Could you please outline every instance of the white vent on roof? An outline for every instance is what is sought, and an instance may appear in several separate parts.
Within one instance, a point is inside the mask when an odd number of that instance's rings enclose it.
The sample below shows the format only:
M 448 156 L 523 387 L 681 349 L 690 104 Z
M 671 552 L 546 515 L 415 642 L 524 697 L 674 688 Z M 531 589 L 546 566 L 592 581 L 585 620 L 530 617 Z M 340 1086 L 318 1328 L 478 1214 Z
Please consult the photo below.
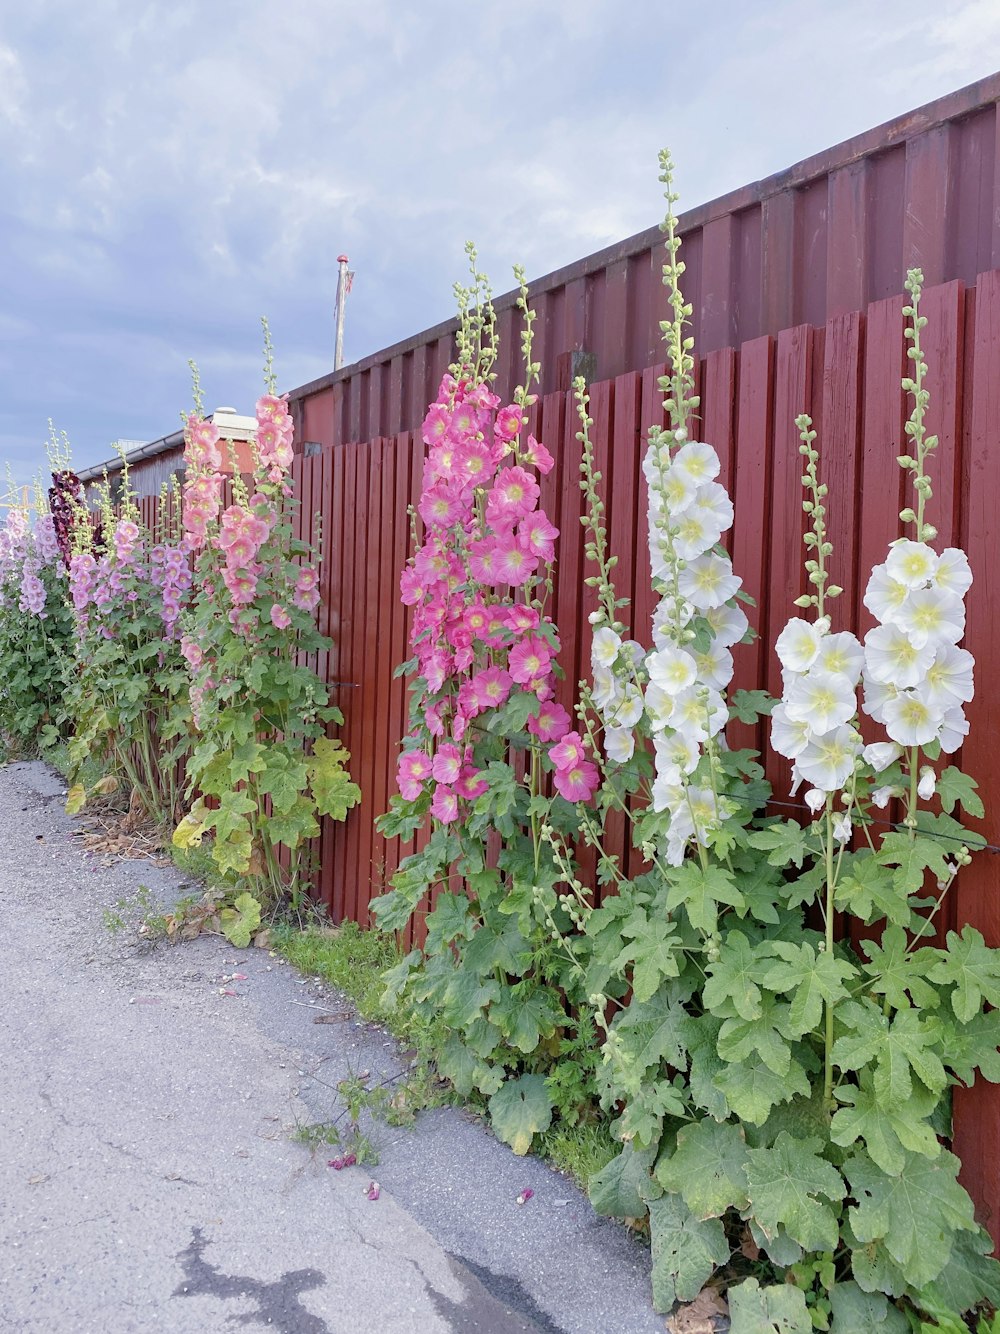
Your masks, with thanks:
M 216 409 L 211 415 L 210 419 L 219 429 L 223 437 L 232 440 L 247 440 L 255 433 L 257 424 L 255 418 L 238 414 L 234 407 L 224 406 Z

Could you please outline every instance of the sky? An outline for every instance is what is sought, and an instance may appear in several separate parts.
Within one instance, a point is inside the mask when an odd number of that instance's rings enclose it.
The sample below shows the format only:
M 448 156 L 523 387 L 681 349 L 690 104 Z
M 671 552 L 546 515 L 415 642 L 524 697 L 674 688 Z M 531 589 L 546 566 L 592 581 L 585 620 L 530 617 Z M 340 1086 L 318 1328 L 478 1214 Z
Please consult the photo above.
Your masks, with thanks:
M 671 147 L 683 211 L 755 180 L 1000 69 L 1000 4 L 991 0 L 704 0 L 697 6 L 599 0 L 354 0 L 168 0 L 0 0 L 0 458 L 20 484 L 44 468 L 48 421 L 68 435 L 78 468 L 105 460 L 115 440 L 148 441 L 174 431 L 192 402 L 189 358 L 198 363 L 208 411 L 223 404 L 248 412 L 263 385 L 261 315 L 270 320 L 280 389 L 290 389 L 332 371 L 337 254 L 347 253 L 356 278 L 346 309 L 345 362 L 351 363 L 451 316 L 453 282 L 464 277 L 464 243 L 474 239 L 497 294 L 512 287 L 512 264 L 523 263 L 531 280 L 657 223 L 662 213 L 656 151 Z

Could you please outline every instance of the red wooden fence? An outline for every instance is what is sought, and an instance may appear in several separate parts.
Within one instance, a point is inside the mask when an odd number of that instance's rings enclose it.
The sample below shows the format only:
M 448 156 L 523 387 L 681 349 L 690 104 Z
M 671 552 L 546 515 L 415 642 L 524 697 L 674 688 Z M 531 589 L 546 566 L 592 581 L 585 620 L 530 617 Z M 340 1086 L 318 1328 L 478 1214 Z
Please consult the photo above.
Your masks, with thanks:
M 773 641 L 803 590 L 800 462 L 794 416 L 807 410 L 819 431 L 823 474 L 830 486 L 828 525 L 834 548 L 834 579 L 847 590 L 835 607 L 836 627 L 864 632 L 872 622 L 860 601 L 869 572 L 901 530 L 902 476 L 896 464 L 908 407 L 899 383 L 906 363 L 901 295 L 831 318 L 821 329 L 803 325 L 711 353 L 698 364 L 702 437 L 717 447 L 736 510 L 731 546 L 735 567 L 756 602 L 757 642 L 736 649 L 736 687 L 781 689 Z M 329 448 L 295 462 L 304 535 L 313 537 L 318 514 L 323 536 L 321 625 L 335 646 L 314 665 L 331 683 L 346 716 L 343 736 L 363 801 L 342 826 L 325 822 L 320 843 L 319 895 L 335 919 L 369 923 L 369 907 L 412 844 L 378 837 L 372 825 L 394 791 L 395 760 L 405 725 L 405 685 L 392 671 L 408 654 L 409 613 L 398 601 L 398 577 L 409 547 L 407 507 L 419 494 L 424 449 L 418 434 L 407 432 Z M 978 695 L 968 710 L 972 730 L 960 762 L 981 784 L 989 811 L 981 832 L 1000 846 L 1000 697 L 993 682 L 1000 667 L 1000 616 L 993 587 L 1000 554 L 1000 271 L 982 274 L 974 289 L 955 281 L 928 289 L 922 301 L 931 401 L 929 428 L 941 438 L 933 463 L 932 517 L 943 543 L 964 545 L 975 572 L 965 642 L 977 659 Z M 592 385 L 591 406 L 599 467 L 604 474 L 610 547 L 618 557 L 619 592 L 633 599 L 634 635 L 647 643 L 652 605 L 645 543 L 645 490 L 640 464 L 647 428 L 663 421 L 656 366 Z M 542 504 L 561 530 L 553 605 L 563 644 L 564 704 L 589 664 L 591 591 L 584 588 L 576 415 L 568 392 L 545 395 L 534 408 L 533 429 L 552 451 L 557 465 L 543 483 Z M 1000 1221 L 1000 1094 L 983 1084 L 957 1098 L 955 1143 L 983 1221 L 997 1234 Z M 993 945 L 1000 945 L 1000 859 L 985 851 L 959 877 L 941 931 L 971 921 Z M 787 800 L 788 762 L 768 753 L 764 758 L 777 801 Z M 738 741 L 763 746 L 763 732 L 740 727 Z

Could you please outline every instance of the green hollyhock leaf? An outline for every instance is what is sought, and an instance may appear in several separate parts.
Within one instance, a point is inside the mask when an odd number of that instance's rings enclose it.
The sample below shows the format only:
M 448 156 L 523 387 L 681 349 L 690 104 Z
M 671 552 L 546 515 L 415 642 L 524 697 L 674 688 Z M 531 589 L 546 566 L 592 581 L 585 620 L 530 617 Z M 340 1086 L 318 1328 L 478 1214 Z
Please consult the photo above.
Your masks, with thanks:
M 742 1062 L 756 1053 L 776 1075 L 783 1076 L 787 1073 L 791 1059 L 791 1048 L 787 1039 L 789 1007 L 777 1002 L 772 995 L 765 995 L 762 1001 L 760 1017 L 749 1021 L 736 1017 L 724 1020 L 719 1033 L 718 1046 L 719 1055 L 728 1062 Z
M 954 810 L 955 806 L 960 803 L 964 811 L 972 818 L 981 819 L 985 813 L 983 802 L 977 794 L 978 786 L 974 779 L 956 767 L 952 766 L 943 770 L 937 779 L 936 792 L 944 812 L 950 815 Z
M 700 1219 L 722 1216 L 729 1207 L 746 1208 L 746 1176 L 747 1149 L 743 1128 L 730 1122 L 719 1124 L 708 1118 L 678 1131 L 676 1152 L 657 1164 L 655 1175 L 658 1182 L 668 1191 L 681 1196 L 693 1215 Z
M 215 829 L 218 842 L 229 840 L 236 835 L 249 837 L 249 823 L 246 816 L 258 809 L 256 803 L 243 792 L 229 791 L 221 794 L 218 810 L 206 811 L 205 825 Z
M 717 1054 L 718 1032 L 722 1024 L 710 1014 L 690 1019 L 685 1029 L 689 1058 L 689 1071 L 688 1076 L 690 1095 L 694 1104 L 718 1122 L 724 1120 L 729 1116 L 730 1110 L 726 1097 L 714 1081 L 721 1072 L 730 1068 Z
M 761 1288 L 757 1279 L 751 1278 L 728 1290 L 731 1326 L 735 1334 L 812 1334 L 813 1326 L 808 1312 L 804 1291 L 789 1284 L 783 1284 Z
M 848 873 L 840 878 L 836 886 L 834 902 L 838 910 L 847 912 L 867 923 L 884 919 L 900 926 L 908 926 L 913 915 L 909 902 L 909 893 L 898 889 L 894 881 L 894 872 L 870 855 L 856 854 Z
M 228 757 L 228 778 L 232 786 L 245 782 L 251 774 L 260 772 L 265 768 L 264 747 L 255 741 L 247 741 L 235 747 Z
M 737 690 L 729 697 L 730 717 L 752 726 L 760 716 L 768 716 L 778 702 L 763 690 Z
M 873 1088 L 871 1075 L 867 1071 L 862 1074 L 861 1086 L 842 1085 L 836 1092 L 837 1099 L 844 1105 L 833 1116 L 830 1127 L 830 1136 L 834 1143 L 849 1149 L 859 1140 L 863 1140 L 873 1161 L 888 1175 L 899 1174 L 905 1162 L 907 1150 L 928 1157 L 936 1157 L 942 1150 L 934 1129 L 926 1119 L 934 1112 L 938 1099 L 937 1095 L 916 1087 L 906 1101 L 899 1106 L 887 1108 L 880 1104 Z
M 850 1227 L 860 1244 L 879 1241 L 912 1287 L 919 1289 L 938 1277 L 948 1261 L 955 1231 L 978 1231 L 974 1220 L 972 1201 L 956 1179 L 960 1165 L 958 1159 L 945 1151 L 932 1160 L 909 1152 L 899 1175 L 889 1176 L 865 1154 L 849 1158 L 844 1168 L 857 1204 L 849 1208 Z
M 838 1210 L 830 1206 L 839 1204 L 847 1192 L 840 1173 L 819 1155 L 820 1138 L 796 1139 L 783 1130 L 771 1147 L 747 1150 L 747 1192 L 755 1219 L 766 1235 L 772 1235 L 781 1224 L 788 1235 L 807 1250 L 834 1251 L 839 1243 Z
M 934 964 L 942 957 L 942 951 L 925 946 L 908 953 L 909 943 L 907 933 L 898 925 L 891 925 L 884 930 L 880 944 L 868 939 L 861 941 L 861 948 L 870 960 L 861 967 L 872 979 L 869 984 L 871 990 L 885 997 L 894 1009 L 907 1009 L 912 1005 L 921 1008 L 936 1008 L 940 1002 L 940 993 L 925 980 Z
M 273 810 L 267 821 L 267 832 L 273 843 L 281 843 L 292 849 L 296 848 L 300 842 L 318 836 L 320 827 L 315 815 L 315 809 L 308 797 L 300 796 L 292 806 L 285 811 Z
M 986 946 L 982 935 L 970 925 L 962 928 L 961 936 L 950 930 L 947 936 L 947 950 L 945 956 L 930 972 L 930 979 L 934 982 L 952 986 L 951 1003 L 957 1019 L 962 1023 L 967 1023 L 981 1010 L 984 999 L 995 1007 L 1000 1005 L 1000 951 Z
M 463 954 L 463 965 L 483 977 L 497 970 L 520 977 L 530 967 L 531 953 L 529 943 L 521 933 L 517 921 L 511 917 L 503 921 L 502 930 L 498 931 L 489 921 L 477 928 Z
M 643 1150 L 627 1142 L 621 1152 L 600 1171 L 589 1178 L 588 1189 L 590 1202 L 597 1213 L 615 1218 L 643 1218 L 647 1209 L 647 1198 L 651 1184 L 650 1170 L 659 1152 L 659 1145 L 655 1143 Z
M 254 896 L 248 893 L 241 893 L 234 901 L 233 906 L 222 909 L 219 915 L 224 935 L 235 947 L 244 948 L 248 946 L 254 932 L 259 928 L 261 920 L 261 911 L 260 904 Z
M 975 1231 L 955 1233 L 951 1254 L 948 1262 L 932 1283 L 922 1291 L 944 1309 L 957 1312 L 964 1312 L 981 1303 L 1000 1308 L 1000 1263 L 992 1256 L 993 1240 L 985 1230 L 980 1228 Z
M 500 997 L 489 1009 L 489 1022 L 499 1028 L 512 1047 L 526 1054 L 536 1049 L 542 1036 L 551 1036 L 562 1014 L 548 990 L 536 987 L 526 995 L 521 994 L 525 986 L 532 987 L 530 982 L 504 990 Z
M 808 943 L 798 944 L 777 940 L 770 943 L 770 948 L 780 960 L 769 967 L 762 980 L 764 986 L 775 993 L 793 992 L 787 1021 L 797 1035 L 817 1029 L 821 1021 L 825 1002 L 835 1003 L 850 994 L 844 984 L 857 976 L 857 971 L 851 963 L 828 952 L 819 953 Z
M 842 1070 L 857 1070 L 875 1063 L 874 1091 L 879 1103 L 890 1110 L 901 1107 L 911 1095 L 913 1073 L 933 1093 L 945 1088 L 947 1077 L 935 1049 L 941 1038 L 941 1026 L 933 1019 L 926 1025 L 917 1010 L 898 1011 L 891 1022 L 872 1001 L 848 1001 L 838 1008 L 836 1019 L 851 1031 L 838 1038 L 832 1048 L 832 1059 Z
M 895 868 L 893 874 L 893 885 L 898 894 L 905 897 L 918 892 L 923 888 L 926 872 L 930 871 L 937 880 L 949 880 L 952 869 L 946 850 L 937 840 L 927 837 L 911 837 L 909 833 L 892 832 L 885 835 L 875 858 L 879 864 Z
M 830 1292 L 832 1311 L 830 1334 L 906 1334 L 910 1327 L 905 1317 L 899 1309 L 890 1303 L 882 1292 L 865 1293 L 852 1281 L 836 1283 Z
M 765 1064 L 758 1054 L 747 1060 L 727 1065 L 715 1076 L 714 1083 L 723 1094 L 733 1113 L 741 1119 L 761 1126 L 767 1119 L 773 1107 L 798 1095 L 808 1097 L 809 1084 L 805 1069 L 793 1058 L 784 1076 L 778 1075 Z
M 529 691 L 518 690 L 511 695 L 501 709 L 494 711 L 487 725 L 488 731 L 505 736 L 510 736 L 524 731 L 529 718 L 537 717 L 541 704 L 536 693 Z
M 638 1001 L 647 1001 L 654 995 L 663 979 L 678 976 L 680 970 L 677 958 L 680 943 L 675 925 L 664 917 L 652 917 L 642 908 L 636 910 L 621 924 L 621 935 L 627 942 L 609 966 L 616 973 L 632 964 L 632 991 Z
M 426 919 L 427 938 L 428 946 L 435 951 L 459 938 L 470 939 L 476 926 L 471 914 L 469 898 L 464 894 L 459 895 L 446 891 L 439 894 L 434 903 L 434 907 Z
M 801 868 L 805 857 L 815 850 L 815 842 L 803 828 L 793 820 L 774 822 L 751 834 L 748 840 L 751 847 L 767 852 L 767 860 L 770 865 L 783 868 L 789 865 Z
M 670 1311 L 676 1302 L 693 1300 L 717 1268 L 729 1260 L 730 1250 L 722 1223 L 718 1219 L 702 1220 L 696 1219 L 677 1195 L 667 1195 L 649 1202 L 652 1260 L 653 1306 L 661 1313 Z
M 458 1036 L 453 1034 L 442 1045 L 436 1055 L 436 1063 L 439 1074 L 451 1083 L 460 1096 L 467 1098 L 472 1093 L 479 1067 L 482 1063 Z
M 270 796 L 273 810 L 279 814 L 291 810 L 307 783 L 307 769 L 304 760 L 290 756 L 282 750 L 272 749 L 266 756 L 266 766 L 261 773 L 258 781 L 261 792 Z
M 758 984 L 771 962 L 758 946 L 755 947 L 741 931 L 733 929 L 726 934 L 721 946 L 719 959 L 709 965 L 707 978 L 703 992 L 704 1007 L 721 1017 L 738 1017 L 751 1022 L 761 1016 L 761 993 Z
M 552 1105 L 544 1077 L 540 1075 L 523 1075 L 506 1082 L 489 1100 L 489 1109 L 493 1130 L 502 1141 L 510 1145 L 516 1155 L 522 1156 L 528 1153 L 534 1134 L 546 1131 L 551 1123 Z
M 253 849 L 253 839 L 248 829 L 236 829 L 224 839 L 216 838 L 212 846 L 212 858 L 222 872 L 232 872 L 243 875 L 249 868 Z
M 716 930 L 719 905 L 727 905 L 741 910 L 744 906 L 744 901 L 731 873 L 719 866 L 710 866 L 705 870 L 698 862 L 690 861 L 677 868 L 670 869 L 666 905 L 668 913 L 682 905 L 686 908 L 689 920 L 694 928 L 711 934 Z
M 968 1023 L 949 1025 L 942 1039 L 942 1060 L 964 1084 L 971 1085 L 977 1069 L 989 1082 L 1000 1083 L 1000 1010 L 976 1013 Z
M 442 1016 L 449 1025 L 461 1031 L 467 1029 L 480 1017 L 488 1006 L 499 998 L 500 991 L 499 984 L 493 979 L 483 984 L 479 976 L 465 969 L 456 968 L 448 983 L 443 999 Z
M 686 1043 L 688 1016 L 679 995 L 664 988 L 648 1001 L 633 1000 L 613 1021 L 612 1030 L 616 1036 L 616 1045 L 634 1080 L 635 1086 L 645 1082 L 650 1071 L 658 1071 L 662 1062 L 681 1071 L 687 1066 Z
M 361 800 L 360 788 L 350 780 L 347 766 L 350 756 L 338 740 L 321 737 L 314 742 L 312 755 L 306 763 L 313 796 L 320 814 L 339 821 L 345 819 L 348 811 Z M 407 837 L 408 822 L 404 819 L 398 822 L 400 826 L 397 831 L 403 837 Z

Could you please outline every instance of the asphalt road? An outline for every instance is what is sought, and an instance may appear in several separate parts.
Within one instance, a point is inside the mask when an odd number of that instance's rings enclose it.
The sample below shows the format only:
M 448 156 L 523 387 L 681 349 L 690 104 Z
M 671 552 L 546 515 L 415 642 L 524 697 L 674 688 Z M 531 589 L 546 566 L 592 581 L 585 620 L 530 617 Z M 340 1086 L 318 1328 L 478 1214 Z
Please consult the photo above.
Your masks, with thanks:
M 105 925 L 104 912 L 145 884 L 159 902 L 180 893 L 177 872 L 140 860 L 105 866 L 71 836 L 80 823 L 63 813 L 63 780 L 37 762 L 0 768 L 0 1331 L 21 1334 L 209 1334 L 239 1327 L 295 1334 L 435 1334 L 439 1331 L 539 1334 L 663 1334 L 648 1300 L 648 1253 L 615 1225 L 598 1218 L 575 1187 L 534 1159 L 518 1159 L 481 1126 L 451 1108 L 424 1113 L 414 1129 L 371 1128 L 381 1155 L 379 1166 L 330 1171 L 327 1149 L 315 1155 L 291 1138 L 296 1127 L 332 1115 L 337 1081 L 362 1069 L 388 1074 L 399 1068 L 399 1052 L 385 1033 L 357 1021 L 316 1024 L 319 1010 L 343 1011 L 343 1002 L 261 950 L 237 951 L 217 936 L 150 950 Z M 382 1186 L 378 1201 L 369 1201 L 365 1189 L 374 1175 Z M 515 1198 L 526 1186 L 535 1196 L 521 1208 Z

